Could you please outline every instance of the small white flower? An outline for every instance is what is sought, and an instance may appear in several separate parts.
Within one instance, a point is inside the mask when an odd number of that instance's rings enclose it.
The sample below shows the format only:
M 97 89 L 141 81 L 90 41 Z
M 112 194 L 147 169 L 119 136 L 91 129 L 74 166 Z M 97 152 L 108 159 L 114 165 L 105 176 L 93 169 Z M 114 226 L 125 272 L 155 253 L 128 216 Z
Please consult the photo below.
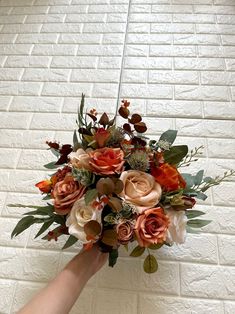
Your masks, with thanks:
M 187 218 L 185 214 L 185 211 L 167 210 L 166 209 L 166 213 L 170 220 L 170 223 L 168 228 L 166 241 L 170 244 L 176 243 L 178 244 L 182 244 L 184 243 L 186 238 L 186 234 Z
M 85 204 L 85 200 L 84 197 L 75 202 L 66 221 L 66 225 L 68 229 L 69 234 L 74 236 L 82 242 L 85 243 L 89 242 L 86 238 L 86 233 L 85 235 L 84 228 L 85 224 L 89 222 L 91 220 L 95 220 L 99 222 L 101 225 L 101 211 L 95 209 L 91 206 Z

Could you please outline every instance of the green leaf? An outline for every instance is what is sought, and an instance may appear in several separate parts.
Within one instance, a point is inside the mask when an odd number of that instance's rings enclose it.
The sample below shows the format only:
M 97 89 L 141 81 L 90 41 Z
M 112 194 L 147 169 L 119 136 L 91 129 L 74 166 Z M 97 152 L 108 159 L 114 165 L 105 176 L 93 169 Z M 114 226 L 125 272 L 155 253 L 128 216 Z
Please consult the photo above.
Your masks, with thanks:
M 163 133 L 160 137 L 159 141 L 165 141 L 169 143 L 170 145 L 171 146 L 175 140 L 177 135 L 177 130 L 167 130 L 167 131 Z
M 25 215 L 36 215 L 47 216 L 51 216 L 53 213 L 54 207 L 51 205 L 47 205 L 49 206 L 36 207 L 38 208 L 34 211 L 32 211 L 22 214 Z
M 180 145 L 176 146 L 173 146 L 168 150 L 164 152 L 164 158 L 167 163 L 172 164 L 177 164 L 187 155 L 188 151 L 188 146 L 186 145 Z
M 137 246 L 136 246 L 130 254 L 130 256 L 134 257 L 138 257 L 142 255 L 144 253 L 145 249 L 145 247 L 140 247 L 139 245 Z
M 152 250 L 156 250 L 161 248 L 162 247 L 164 243 L 160 243 L 156 244 L 151 244 L 148 248 Z
M 61 155 L 58 150 L 57 150 L 53 148 L 49 148 L 50 150 L 53 154 L 55 156 L 56 156 L 58 159 Z
M 186 182 L 186 187 L 188 188 L 192 188 L 190 187 L 194 186 L 194 177 L 190 174 L 185 173 L 181 173 L 182 176 Z
M 44 222 L 40 229 L 34 238 L 36 238 L 46 231 L 53 223 L 53 219 L 50 220 L 45 222 Z
M 187 226 L 191 227 L 192 228 L 201 228 L 207 225 L 212 221 L 210 220 L 206 220 L 196 219 L 192 219 L 194 220 L 190 220 L 187 222 Z
M 206 183 L 208 183 L 213 181 L 215 180 L 211 177 L 206 177 L 202 180 Z
M 70 247 L 78 241 L 78 239 L 72 235 L 70 235 L 68 239 L 62 249 L 66 249 Z
M 44 165 L 45 168 L 50 169 L 54 169 L 60 166 L 55 164 L 57 163 L 56 162 L 58 161 L 54 161 L 52 162 L 51 162 L 47 164 Z
M 198 172 L 194 177 L 194 184 L 196 185 L 200 185 L 203 179 L 204 170 L 202 170 L 198 171 Z
M 145 272 L 148 273 L 152 273 L 156 272 L 158 268 L 158 264 L 156 258 L 152 255 L 150 254 L 145 258 L 143 267 Z
M 118 256 L 118 249 L 112 249 L 111 253 L 110 251 L 109 254 L 109 266 L 112 267 L 116 264 Z
M 197 192 L 197 195 L 195 197 L 204 201 L 207 199 L 207 195 L 201 192 Z
M 88 190 L 85 195 L 85 202 L 87 206 L 91 201 L 93 201 L 98 195 L 98 191 L 95 189 L 90 189 L 92 190 Z
M 187 210 L 186 213 L 187 218 L 190 219 L 198 217 L 205 214 L 204 212 L 197 210 Z
M 15 207 L 28 208 L 37 209 L 41 207 L 36 205 L 31 205 L 17 204 L 9 204 L 6 206 L 11 207 Z
M 77 131 L 75 130 L 74 129 L 73 140 L 73 150 L 76 151 L 77 151 L 78 148 L 81 147 L 80 143 L 79 143 L 77 135 Z
M 13 230 L 11 234 L 11 238 L 14 238 L 12 237 L 17 236 L 32 225 L 33 223 L 34 225 L 35 220 L 33 216 L 26 216 L 28 217 L 23 217 L 17 224 Z
M 50 194 L 48 194 L 41 199 L 43 200 L 50 200 L 52 198 Z
M 200 233 L 197 229 L 193 229 L 188 226 L 186 226 L 186 229 L 187 233 L 195 234 L 199 234 Z

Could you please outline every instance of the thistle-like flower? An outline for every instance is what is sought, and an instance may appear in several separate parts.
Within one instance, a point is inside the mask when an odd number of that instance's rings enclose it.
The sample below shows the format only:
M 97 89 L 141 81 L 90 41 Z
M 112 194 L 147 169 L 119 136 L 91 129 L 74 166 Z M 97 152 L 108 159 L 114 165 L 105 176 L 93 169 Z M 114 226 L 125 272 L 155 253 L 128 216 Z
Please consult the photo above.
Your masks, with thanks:
M 82 184 L 82 185 L 87 186 L 88 186 L 94 183 L 95 181 L 95 175 L 93 173 L 86 169 L 82 168 L 81 169 L 73 168 L 72 170 L 72 174 L 75 179 L 76 180 Z
M 122 142 L 124 138 L 124 135 L 122 130 L 120 129 L 122 128 L 114 128 L 111 132 L 110 136 L 106 144 L 106 145 L 110 147 L 110 146 L 113 147 L 120 147 L 120 142 Z
M 146 172 L 149 168 L 149 159 L 148 155 L 145 151 L 137 150 L 131 154 L 127 161 L 132 169 L 135 170 Z

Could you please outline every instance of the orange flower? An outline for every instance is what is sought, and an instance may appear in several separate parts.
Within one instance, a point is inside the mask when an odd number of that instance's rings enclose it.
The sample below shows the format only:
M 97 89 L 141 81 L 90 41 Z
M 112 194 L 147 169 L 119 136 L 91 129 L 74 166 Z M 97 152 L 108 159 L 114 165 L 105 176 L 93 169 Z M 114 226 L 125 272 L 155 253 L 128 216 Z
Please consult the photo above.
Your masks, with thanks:
M 172 166 L 167 163 L 164 163 L 157 168 L 153 167 L 151 167 L 151 174 L 153 175 L 155 179 L 161 186 L 165 191 L 172 191 L 177 190 L 181 188 L 185 188 L 186 186 L 186 182 L 176 168 Z
M 152 244 L 163 243 L 166 239 L 166 235 L 169 223 L 169 218 L 165 215 L 163 210 L 160 206 L 156 208 L 148 209 L 143 212 L 142 214 L 138 216 L 135 227 L 135 232 L 137 239 L 138 242 L 141 247 L 148 247 Z
M 107 148 L 102 148 L 89 152 L 89 154 L 90 158 L 91 158 L 89 163 L 93 170 L 96 174 L 111 175 L 117 173 L 119 173 L 123 171 L 124 159 L 124 155 L 123 151 L 119 148 L 109 148 L 105 147 Z
M 71 209 L 76 200 L 80 199 L 84 194 L 85 192 L 85 186 L 83 186 L 76 181 L 74 179 L 70 174 L 67 174 L 63 180 L 56 183 L 53 190 L 51 195 L 54 199 L 54 205 L 55 211 L 59 214 L 64 215 L 70 212 Z
M 51 180 L 46 180 L 38 182 L 35 186 L 43 193 L 50 193 L 52 187 L 52 183 Z
M 98 128 L 98 129 L 95 134 L 94 137 L 98 145 L 98 147 L 102 148 L 104 147 L 106 142 L 110 135 L 110 133 L 106 130 L 103 128 Z

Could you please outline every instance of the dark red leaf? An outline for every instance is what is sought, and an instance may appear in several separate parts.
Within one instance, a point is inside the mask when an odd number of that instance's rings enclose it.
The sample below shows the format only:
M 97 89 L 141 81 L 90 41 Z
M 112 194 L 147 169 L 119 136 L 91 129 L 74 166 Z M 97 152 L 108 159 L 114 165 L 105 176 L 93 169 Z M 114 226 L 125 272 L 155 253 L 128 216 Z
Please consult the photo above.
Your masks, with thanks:
M 130 124 L 126 123 L 123 125 L 123 128 L 126 132 L 131 133 L 132 131 L 131 132 L 131 128 Z
M 144 122 L 141 122 L 134 124 L 134 127 L 137 132 L 142 133 L 146 132 L 147 128 Z
M 99 121 L 100 124 L 104 126 L 108 125 L 109 123 L 109 119 L 106 113 L 103 113 Z
M 139 123 L 142 119 L 142 117 L 138 114 L 133 114 L 129 120 L 128 118 L 129 123 L 134 124 Z
M 126 119 L 127 119 L 130 113 L 130 111 L 125 107 L 120 107 L 118 111 L 120 115 L 121 116 Z
M 86 114 L 95 122 L 97 121 L 97 117 L 96 116 L 89 113 Z
M 59 149 L 59 144 L 55 142 L 52 142 L 46 141 L 46 143 L 49 147 L 54 149 L 57 150 Z

